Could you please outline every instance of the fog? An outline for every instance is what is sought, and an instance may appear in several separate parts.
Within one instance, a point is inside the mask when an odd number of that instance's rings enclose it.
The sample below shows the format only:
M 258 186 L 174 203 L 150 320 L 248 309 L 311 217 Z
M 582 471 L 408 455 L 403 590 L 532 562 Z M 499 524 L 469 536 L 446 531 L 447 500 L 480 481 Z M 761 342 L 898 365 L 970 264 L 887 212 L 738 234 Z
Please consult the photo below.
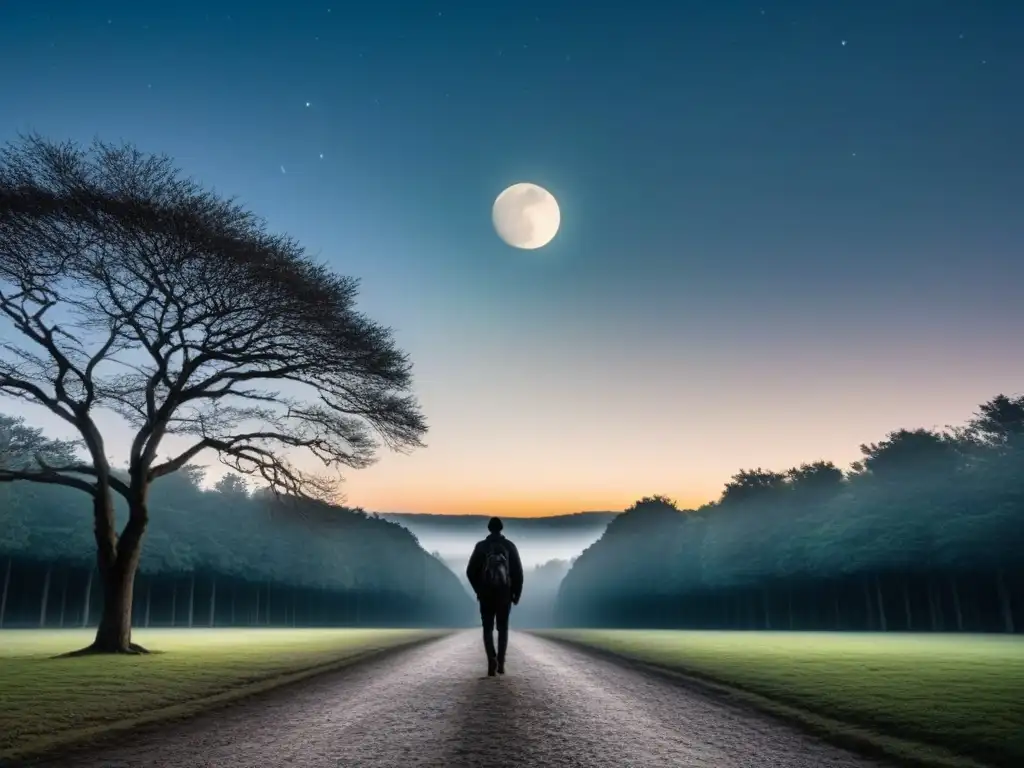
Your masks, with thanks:
M 588 512 L 549 518 L 503 518 L 505 525 L 503 533 L 517 545 L 524 569 L 524 595 L 515 612 L 515 623 L 522 627 L 553 626 L 555 602 L 559 587 L 573 560 L 599 539 L 616 513 L 606 512 Z M 487 536 L 487 517 L 478 516 L 403 515 L 396 514 L 381 516 L 408 529 L 428 552 L 436 553 L 457 576 L 467 592 L 472 592 L 464 574 L 467 564 L 476 543 Z
M 517 545 L 524 567 L 528 570 L 553 560 L 571 560 L 600 538 L 615 512 L 585 512 L 577 514 L 546 518 L 502 518 L 505 525 L 503 533 Z M 487 536 L 487 517 L 402 514 L 390 514 L 381 516 L 400 524 L 414 534 L 426 551 L 438 553 L 447 563 L 460 563 L 463 570 L 475 544 Z
M 528 570 L 554 560 L 572 560 L 600 538 L 601 531 L 592 534 L 568 536 L 553 538 L 541 535 L 529 535 L 509 536 L 514 542 L 519 550 L 524 569 Z M 457 535 L 453 534 L 433 533 L 418 534 L 415 530 L 410 529 L 417 537 L 422 547 L 429 552 L 436 552 L 447 563 L 455 563 L 460 572 L 465 569 L 467 562 L 475 544 L 486 535 L 470 534 Z

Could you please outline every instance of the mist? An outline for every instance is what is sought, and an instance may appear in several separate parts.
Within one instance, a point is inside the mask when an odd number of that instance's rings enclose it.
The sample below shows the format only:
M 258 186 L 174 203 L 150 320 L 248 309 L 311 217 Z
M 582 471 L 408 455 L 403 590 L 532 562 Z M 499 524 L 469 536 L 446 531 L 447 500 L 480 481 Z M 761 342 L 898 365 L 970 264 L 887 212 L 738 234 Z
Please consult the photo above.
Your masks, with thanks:
M 517 545 L 524 570 L 524 589 L 522 599 L 514 612 L 514 623 L 523 629 L 555 626 L 555 605 L 559 589 L 572 564 L 579 555 L 601 538 L 610 521 L 616 517 L 617 512 L 582 512 L 575 514 L 544 518 L 502 518 L 504 525 L 503 533 Z M 488 516 L 453 516 L 395 513 L 380 516 L 404 527 L 414 535 L 422 548 L 438 557 L 459 579 L 467 593 L 472 594 L 465 573 L 469 558 L 476 543 L 487 536 Z
M 554 560 L 571 560 L 600 538 L 615 512 L 583 512 L 575 514 L 544 518 L 502 518 L 504 525 L 503 533 L 518 546 L 524 569 L 528 570 Z M 385 519 L 399 524 L 411 531 L 425 551 L 438 553 L 445 562 L 460 564 L 459 569 L 463 570 L 476 543 L 487 536 L 487 516 L 454 516 L 392 513 L 379 515 Z
M 265 491 L 250 489 L 240 476 L 228 473 L 211 489 L 203 489 L 203 468 L 190 466 L 153 482 L 151 518 L 134 587 L 133 625 L 143 627 L 355 626 L 460 626 L 475 620 L 473 603 L 450 570 L 421 548 L 408 530 L 359 510 L 295 499 L 283 504 Z M 76 488 L 17 481 L 0 485 L 0 627 L 83 627 L 98 622 L 104 594 L 97 569 L 90 497 Z M 34 428 L 0 413 L 0 456 L 11 455 Z M 128 514 L 123 498 L 114 499 L 118 523 L 123 526 Z

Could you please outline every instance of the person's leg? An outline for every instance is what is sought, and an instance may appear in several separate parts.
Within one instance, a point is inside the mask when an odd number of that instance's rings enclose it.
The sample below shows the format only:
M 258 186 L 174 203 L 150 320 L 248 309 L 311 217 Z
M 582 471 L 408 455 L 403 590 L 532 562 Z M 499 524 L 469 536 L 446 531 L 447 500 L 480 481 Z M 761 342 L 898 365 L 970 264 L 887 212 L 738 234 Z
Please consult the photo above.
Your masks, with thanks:
M 483 636 L 484 646 L 488 661 L 488 674 L 493 676 L 496 666 L 496 654 L 493 635 L 496 616 L 495 606 L 488 601 L 480 601 L 480 607 L 481 617 L 483 628 Z
M 507 601 L 496 607 L 495 616 L 497 627 L 498 637 L 497 660 L 497 671 L 504 675 L 504 666 L 508 642 L 509 622 L 511 607 L 511 603 Z

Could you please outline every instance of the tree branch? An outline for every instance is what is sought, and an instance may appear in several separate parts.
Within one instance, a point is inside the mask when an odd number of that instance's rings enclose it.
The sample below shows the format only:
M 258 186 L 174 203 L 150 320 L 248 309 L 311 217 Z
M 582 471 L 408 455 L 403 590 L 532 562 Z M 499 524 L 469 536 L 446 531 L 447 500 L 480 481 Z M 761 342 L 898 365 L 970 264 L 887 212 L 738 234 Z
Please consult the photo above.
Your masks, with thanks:
M 81 490 L 91 495 L 96 493 L 98 487 L 80 478 L 70 477 L 45 470 L 28 471 L 22 470 L 0 470 L 0 482 L 10 482 L 22 480 L 46 484 L 60 485 Z
M 207 439 L 203 439 L 173 459 L 164 462 L 151 468 L 149 472 L 150 479 L 155 479 L 177 471 L 183 467 L 204 450 L 213 446 Z
M 48 465 L 42 455 L 38 454 L 34 457 L 42 472 L 57 474 L 64 473 L 81 474 L 93 476 L 99 480 L 101 473 L 111 488 L 123 496 L 126 500 L 130 498 L 130 488 L 128 484 L 108 472 L 101 472 L 91 465 L 78 463 L 55 467 Z
M 153 479 L 180 469 L 207 447 L 245 473 L 261 476 L 278 491 L 325 493 L 330 483 L 304 475 L 288 462 L 291 448 L 308 451 L 328 468 L 369 466 L 380 443 L 396 451 L 419 446 L 427 428 L 411 390 L 411 364 L 395 345 L 390 330 L 369 320 L 355 309 L 358 280 L 334 274 L 290 238 L 268 233 L 266 224 L 230 200 L 224 200 L 181 177 L 168 158 L 147 156 L 129 146 L 93 145 L 91 151 L 30 136 L 21 146 L 0 150 L 0 314 L 39 348 L 39 354 L 6 344 L 0 347 L 16 357 L 14 363 L 0 360 L 0 390 L 46 405 L 82 434 L 100 487 L 111 473 L 92 413 L 95 408 L 111 408 L 136 428 L 129 451 L 129 483 L 134 499 Z M 195 444 L 176 457 L 156 463 L 161 442 L 172 435 L 194 435 Z M 304 387 L 305 404 L 271 389 L 283 382 Z M 53 462 L 70 471 L 88 467 L 64 458 Z M 110 486 L 123 494 L 127 485 L 114 477 Z M 104 361 L 129 368 L 106 373 Z
M 30 399 L 42 405 L 70 424 L 77 427 L 76 417 L 72 412 L 65 409 L 56 399 L 49 396 L 37 385 L 29 381 L 16 377 L 10 373 L 0 372 L 0 390 L 11 390 L 7 393 L 22 399 Z

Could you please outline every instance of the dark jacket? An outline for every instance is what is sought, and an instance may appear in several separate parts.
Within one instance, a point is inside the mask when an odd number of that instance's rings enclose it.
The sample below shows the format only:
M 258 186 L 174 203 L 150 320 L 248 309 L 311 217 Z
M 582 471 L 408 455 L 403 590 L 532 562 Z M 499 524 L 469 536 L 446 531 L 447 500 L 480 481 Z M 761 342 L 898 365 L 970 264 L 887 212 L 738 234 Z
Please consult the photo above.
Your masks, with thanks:
M 468 563 L 466 573 L 468 581 L 479 598 L 480 594 L 480 581 L 486 556 L 493 542 L 497 541 L 505 548 L 509 560 L 510 597 L 514 603 L 518 601 L 521 595 L 523 586 L 523 569 L 518 551 L 513 542 L 505 538 L 500 532 L 490 534 L 487 538 L 477 543 Z

